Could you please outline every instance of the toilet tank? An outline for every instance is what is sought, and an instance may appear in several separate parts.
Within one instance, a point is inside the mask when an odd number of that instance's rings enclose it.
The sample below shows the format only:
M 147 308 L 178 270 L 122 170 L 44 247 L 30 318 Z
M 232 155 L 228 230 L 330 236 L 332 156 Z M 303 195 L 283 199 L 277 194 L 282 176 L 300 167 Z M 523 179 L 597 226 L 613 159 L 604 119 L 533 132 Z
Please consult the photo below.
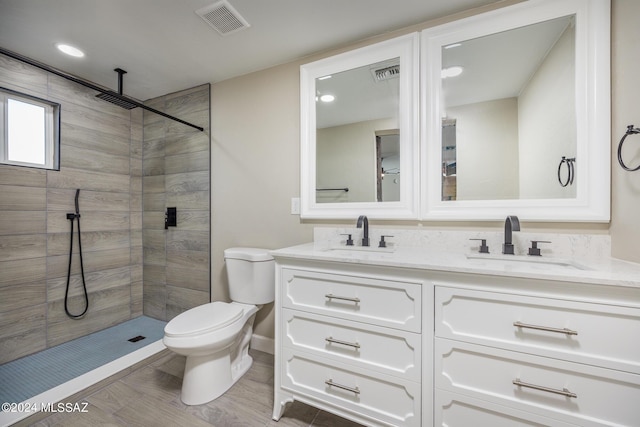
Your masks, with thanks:
M 249 248 L 239 247 L 241 248 L 231 248 L 224 250 L 224 255 L 227 271 L 230 297 L 232 301 L 249 304 L 266 304 L 274 301 L 275 295 L 275 261 L 267 249 Z

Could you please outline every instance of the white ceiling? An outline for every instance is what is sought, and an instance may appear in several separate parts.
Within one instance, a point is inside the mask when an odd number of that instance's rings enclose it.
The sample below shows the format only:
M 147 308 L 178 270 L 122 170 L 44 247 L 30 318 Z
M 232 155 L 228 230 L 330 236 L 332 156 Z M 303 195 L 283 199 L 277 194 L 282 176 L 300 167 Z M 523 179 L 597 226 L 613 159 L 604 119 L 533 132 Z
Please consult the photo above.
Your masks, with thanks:
M 216 1 L 212 0 L 0 0 L 0 47 L 10 50 L 111 89 L 117 90 L 117 74 L 112 70 L 119 67 L 129 72 L 124 78 L 124 94 L 142 100 L 148 99 L 208 82 L 216 82 L 298 59 L 309 55 L 349 44 L 377 35 L 472 8 L 493 3 L 498 0 L 228 0 L 251 27 L 224 37 L 220 35 L 197 15 L 195 11 Z M 56 50 L 55 43 L 69 43 L 83 50 L 87 55 L 81 59 L 64 56 Z

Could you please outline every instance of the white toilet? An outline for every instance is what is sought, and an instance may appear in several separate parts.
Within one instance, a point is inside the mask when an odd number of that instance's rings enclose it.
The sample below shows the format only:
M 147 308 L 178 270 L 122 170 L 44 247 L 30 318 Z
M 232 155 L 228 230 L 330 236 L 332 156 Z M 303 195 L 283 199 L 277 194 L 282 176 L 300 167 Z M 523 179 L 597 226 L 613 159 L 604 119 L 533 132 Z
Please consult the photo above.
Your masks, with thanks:
M 187 356 L 182 388 L 181 399 L 186 405 L 197 405 L 206 403 L 219 397 L 235 383 L 250 367 L 253 361 L 248 352 L 256 312 L 265 304 L 273 301 L 275 296 L 274 271 L 275 262 L 267 250 L 254 248 L 231 248 L 224 251 L 231 303 L 221 302 L 213 302 L 193 308 L 177 316 L 166 324 L 163 341 L 166 347 L 178 354 Z

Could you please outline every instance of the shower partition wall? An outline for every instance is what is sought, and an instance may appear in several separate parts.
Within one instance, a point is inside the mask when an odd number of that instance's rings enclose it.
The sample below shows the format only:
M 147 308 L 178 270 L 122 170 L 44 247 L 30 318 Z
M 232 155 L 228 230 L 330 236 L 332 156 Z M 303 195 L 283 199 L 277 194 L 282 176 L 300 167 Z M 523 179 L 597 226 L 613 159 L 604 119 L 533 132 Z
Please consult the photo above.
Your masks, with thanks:
M 204 127 L 203 133 L 151 113 L 144 112 L 143 175 L 143 187 L 144 301 L 144 315 L 168 321 L 185 310 L 210 301 L 210 134 L 209 130 L 210 114 L 210 85 L 207 84 L 150 100 L 146 104 Z M 165 228 L 165 215 L 169 207 L 176 208 L 178 226 Z

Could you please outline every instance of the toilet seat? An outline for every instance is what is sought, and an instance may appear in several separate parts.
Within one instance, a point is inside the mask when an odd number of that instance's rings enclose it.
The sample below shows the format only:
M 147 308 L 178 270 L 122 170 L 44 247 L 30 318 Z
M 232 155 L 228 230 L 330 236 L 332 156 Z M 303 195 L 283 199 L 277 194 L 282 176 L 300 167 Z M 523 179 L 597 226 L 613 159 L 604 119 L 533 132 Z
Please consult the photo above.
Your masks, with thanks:
M 186 337 L 204 334 L 221 329 L 237 321 L 242 317 L 244 310 L 242 306 L 218 301 L 202 305 L 188 310 L 175 317 L 165 327 L 165 335 L 171 337 Z

